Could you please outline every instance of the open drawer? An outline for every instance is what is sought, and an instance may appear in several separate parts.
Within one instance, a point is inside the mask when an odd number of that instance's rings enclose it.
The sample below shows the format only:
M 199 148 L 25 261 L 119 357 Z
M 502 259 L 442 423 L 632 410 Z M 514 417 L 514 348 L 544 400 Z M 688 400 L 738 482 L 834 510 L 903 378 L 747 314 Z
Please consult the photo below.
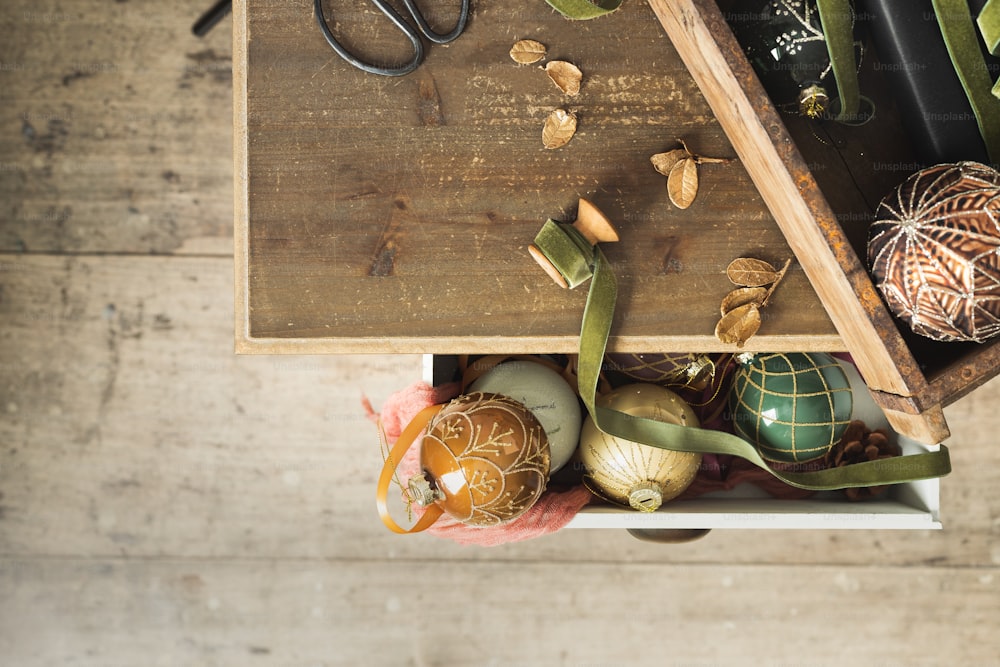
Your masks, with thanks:
M 584 507 L 567 526 L 571 528 L 613 528 L 635 530 L 745 528 L 766 529 L 938 529 L 942 527 L 940 518 L 939 479 L 931 479 L 892 486 L 881 498 L 856 502 L 848 501 L 838 492 L 819 493 L 805 500 L 776 499 L 747 483 L 728 491 L 711 493 L 691 499 L 667 502 L 655 512 L 646 513 L 596 500 Z M 435 387 L 457 379 L 458 360 L 455 355 L 429 355 L 424 355 L 424 380 Z M 921 444 L 904 436 L 897 436 L 904 454 L 926 452 L 936 447 Z

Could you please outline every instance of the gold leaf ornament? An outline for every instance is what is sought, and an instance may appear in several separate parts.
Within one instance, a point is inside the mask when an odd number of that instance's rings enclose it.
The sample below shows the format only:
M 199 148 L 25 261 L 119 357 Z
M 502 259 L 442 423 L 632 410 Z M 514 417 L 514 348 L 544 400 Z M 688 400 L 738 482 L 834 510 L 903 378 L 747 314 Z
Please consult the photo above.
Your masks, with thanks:
M 578 95 L 583 76 L 582 71 L 575 65 L 566 61 L 556 60 L 548 62 L 545 66 L 546 73 L 556 86 L 566 94 L 572 96 Z
M 577 119 L 575 114 L 560 108 L 552 111 L 546 119 L 542 133 L 542 141 L 545 149 L 555 149 L 566 145 L 575 134 L 577 126 Z
M 769 292 L 765 287 L 740 287 L 726 294 L 720 306 L 720 314 L 724 316 L 729 312 L 739 307 L 749 304 L 754 304 L 759 307 L 763 306 Z
M 773 265 L 765 261 L 753 258 L 739 258 L 732 261 L 727 268 L 727 276 L 734 285 L 745 287 L 759 287 L 773 284 L 778 278 L 778 272 Z
M 690 157 L 686 157 L 679 160 L 670 170 L 667 182 L 668 195 L 672 203 L 680 209 L 687 209 L 694 200 L 698 191 L 698 177 L 696 161 Z
M 754 303 L 748 303 L 731 310 L 722 317 L 716 326 L 715 335 L 722 343 L 733 344 L 741 348 L 759 329 L 761 324 L 761 318 L 758 305 Z
M 791 263 L 791 259 L 786 260 L 781 269 L 777 269 L 768 262 L 754 258 L 743 257 L 733 260 L 727 267 L 727 277 L 737 287 L 723 298 L 720 308 L 721 318 L 716 327 L 715 335 L 721 342 L 741 347 L 757 332 L 761 325 L 760 309 L 766 306 L 778 285 L 785 275 Z
M 650 160 L 654 168 L 659 173 L 665 176 L 669 176 L 671 169 L 681 160 L 692 156 L 685 148 L 679 148 L 651 156 Z
M 672 203 L 682 209 L 688 208 L 696 197 L 698 189 L 698 166 L 707 163 L 727 163 L 732 161 L 728 158 L 715 158 L 702 156 L 691 152 L 683 140 L 677 140 L 681 147 L 651 156 L 650 161 L 657 172 L 668 177 L 667 185 L 668 195 Z
M 512 47 L 509 53 L 511 58 L 516 62 L 520 64 L 531 64 L 543 59 L 547 53 L 547 47 L 543 44 L 537 41 L 529 39 L 523 39 L 516 42 Z

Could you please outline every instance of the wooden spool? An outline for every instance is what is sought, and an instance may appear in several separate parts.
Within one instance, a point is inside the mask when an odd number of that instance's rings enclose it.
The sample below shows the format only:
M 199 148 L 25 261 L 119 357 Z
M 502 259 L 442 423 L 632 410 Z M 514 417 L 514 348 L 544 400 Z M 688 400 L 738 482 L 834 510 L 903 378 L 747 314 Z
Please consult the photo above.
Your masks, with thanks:
M 571 225 L 584 236 L 592 246 L 600 242 L 619 242 L 619 235 L 613 224 L 607 218 L 593 203 L 586 199 L 580 197 L 578 207 L 577 218 Z M 531 244 L 528 249 L 529 253 L 535 260 L 557 284 L 564 288 L 569 289 L 568 284 L 558 270 L 536 245 Z

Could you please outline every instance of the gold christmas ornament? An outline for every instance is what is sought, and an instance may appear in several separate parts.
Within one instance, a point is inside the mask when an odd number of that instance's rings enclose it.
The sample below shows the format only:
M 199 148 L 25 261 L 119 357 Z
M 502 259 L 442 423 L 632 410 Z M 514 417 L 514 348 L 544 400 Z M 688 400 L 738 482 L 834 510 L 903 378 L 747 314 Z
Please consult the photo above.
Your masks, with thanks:
M 646 512 L 655 511 L 664 503 L 680 495 L 694 480 L 701 462 L 701 455 L 697 453 L 673 451 L 641 444 L 606 434 L 598 429 L 589 415 L 582 428 L 579 452 L 590 482 L 600 494 L 612 500 Z M 698 417 L 682 398 L 668 389 L 653 384 L 639 383 L 620 387 L 599 398 L 597 404 L 630 415 L 683 426 L 699 427 Z
M 643 382 L 696 389 L 702 389 L 708 385 L 715 372 L 715 365 L 712 359 L 705 354 L 685 353 L 608 353 L 605 358 L 607 370 L 618 372 L 631 379 Z
M 521 515 L 533 505 L 545 489 L 550 467 L 549 445 L 544 428 L 532 412 L 519 402 L 498 394 L 477 392 L 457 397 L 443 408 L 429 423 L 420 443 L 420 472 L 408 481 L 409 495 L 420 505 L 436 504 L 456 520 L 469 525 L 488 526 L 504 523 Z

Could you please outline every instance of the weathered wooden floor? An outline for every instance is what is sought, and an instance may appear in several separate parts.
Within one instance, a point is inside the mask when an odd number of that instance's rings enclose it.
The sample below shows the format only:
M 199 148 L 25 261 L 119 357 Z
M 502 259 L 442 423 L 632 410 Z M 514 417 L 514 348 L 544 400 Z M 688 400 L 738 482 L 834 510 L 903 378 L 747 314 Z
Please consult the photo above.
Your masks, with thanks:
M 639 542 L 623 532 L 570 531 L 528 543 L 492 549 L 461 548 L 428 536 L 394 537 L 377 522 L 371 497 L 381 456 L 358 399 L 365 393 L 376 403 L 420 376 L 419 357 L 235 357 L 232 353 L 232 210 L 230 35 L 228 19 L 203 41 L 189 35 L 189 26 L 209 1 L 182 0 L 178 3 L 8 0 L 0 17 L 0 423 L 0 664 L 15 667 L 177 665 L 713 665 L 775 664 L 1000 665 L 1000 380 L 948 409 L 955 472 L 942 483 L 943 532 L 814 531 L 810 532 L 718 531 L 697 542 L 672 547 Z

